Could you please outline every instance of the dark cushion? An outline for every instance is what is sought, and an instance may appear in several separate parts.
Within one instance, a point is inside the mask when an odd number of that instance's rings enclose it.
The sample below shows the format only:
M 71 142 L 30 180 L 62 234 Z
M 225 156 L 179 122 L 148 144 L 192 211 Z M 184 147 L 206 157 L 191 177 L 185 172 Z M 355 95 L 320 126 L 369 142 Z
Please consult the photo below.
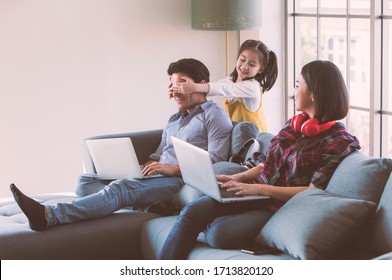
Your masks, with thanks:
M 327 259 L 332 258 L 342 245 L 348 242 L 358 229 L 374 214 L 376 207 L 376 203 L 363 200 L 352 199 L 333 196 L 322 190 L 315 188 L 311 188 L 296 195 L 292 198 L 275 213 L 262 229 L 257 239 L 261 243 L 278 249 L 288 253 L 298 259 Z

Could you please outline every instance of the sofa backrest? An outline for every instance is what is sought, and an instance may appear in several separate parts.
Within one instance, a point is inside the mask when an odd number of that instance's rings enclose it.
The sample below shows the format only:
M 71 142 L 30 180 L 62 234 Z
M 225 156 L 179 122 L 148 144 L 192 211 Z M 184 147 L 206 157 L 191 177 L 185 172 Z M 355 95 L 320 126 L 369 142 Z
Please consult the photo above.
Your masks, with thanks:
M 372 244 L 371 244 L 374 249 L 375 255 L 380 255 L 385 253 L 392 252 L 392 174 L 390 174 L 389 179 L 386 184 L 377 209 L 375 218 L 375 222 L 374 227 L 372 231 L 373 235 L 371 239 Z

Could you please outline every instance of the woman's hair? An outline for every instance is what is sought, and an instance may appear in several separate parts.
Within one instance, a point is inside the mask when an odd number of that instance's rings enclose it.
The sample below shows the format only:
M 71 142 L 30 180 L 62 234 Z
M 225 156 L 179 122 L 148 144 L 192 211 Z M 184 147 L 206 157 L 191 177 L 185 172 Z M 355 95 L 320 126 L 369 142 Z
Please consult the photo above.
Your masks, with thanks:
M 276 54 L 272 51 L 268 49 L 266 45 L 260 41 L 256 40 L 250 40 L 245 41 L 241 46 L 239 50 L 237 58 L 246 50 L 251 50 L 256 51 L 259 55 L 261 65 L 264 66 L 264 70 L 262 73 L 258 73 L 254 78 L 259 82 L 263 89 L 263 92 L 270 90 L 276 81 L 278 73 L 277 58 Z M 235 83 L 238 78 L 238 73 L 236 67 L 235 67 L 233 72 L 230 75 Z
M 187 75 L 191 78 L 192 78 L 195 83 L 199 83 L 203 81 L 208 82 L 210 78 L 210 74 L 208 69 L 203 63 L 198 60 L 191 58 L 184 58 L 186 59 L 181 59 L 176 62 L 171 63 L 169 66 L 167 71 L 168 75 L 172 75 L 174 73 L 183 73 Z
M 318 120 L 321 123 L 325 123 L 330 121 L 343 119 L 347 115 L 349 108 L 349 98 L 348 93 L 342 74 L 335 64 L 329 61 L 315 60 L 303 66 L 301 73 L 309 89 L 313 93 L 315 106 L 315 113 L 314 118 Z M 306 150 L 316 147 L 325 137 L 321 134 L 312 138 L 301 138 L 298 142 L 294 144 L 292 148 L 298 150 Z
M 325 123 L 330 121 L 343 119 L 347 115 L 349 108 L 349 98 L 347 88 L 340 70 L 332 62 L 320 60 L 315 60 L 303 66 L 301 73 L 310 90 L 314 94 L 315 112 L 314 117 L 321 123 Z

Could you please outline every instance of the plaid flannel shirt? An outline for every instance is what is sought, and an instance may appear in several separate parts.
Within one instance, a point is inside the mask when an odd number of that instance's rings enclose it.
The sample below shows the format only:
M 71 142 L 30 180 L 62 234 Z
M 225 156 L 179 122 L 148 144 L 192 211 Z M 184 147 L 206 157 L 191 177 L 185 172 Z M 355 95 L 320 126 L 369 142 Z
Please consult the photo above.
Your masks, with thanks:
M 325 189 L 333 173 L 339 164 L 347 155 L 360 148 L 358 139 L 347 132 L 343 124 L 338 122 L 330 129 L 322 133 L 323 138 L 318 146 L 304 151 L 292 149 L 290 148 L 303 137 L 301 133 L 296 132 L 291 128 L 290 119 L 281 131 L 271 140 L 271 144 L 264 162 L 264 167 L 260 175 L 257 179 L 258 182 L 278 186 L 307 186 L 311 183 L 320 189 Z

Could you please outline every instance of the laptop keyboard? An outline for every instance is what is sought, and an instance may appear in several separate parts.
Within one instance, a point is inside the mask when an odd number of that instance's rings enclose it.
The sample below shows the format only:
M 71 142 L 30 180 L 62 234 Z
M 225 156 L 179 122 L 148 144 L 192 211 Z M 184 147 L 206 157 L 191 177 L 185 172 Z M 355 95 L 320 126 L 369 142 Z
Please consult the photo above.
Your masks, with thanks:
M 225 190 L 227 189 L 221 188 L 222 182 L 218 182 L 218 184 L 220 192 L 222 198 L 230 198 L 241 197 L 244 195 L 235 195 L 235 192 L 229 191 Z
M 226 189 L 220 188 L 221 197 L 223 198 L 227 198 L 240 197 L 240 196 L 235 195 L 235 192 L 227 191 Z

